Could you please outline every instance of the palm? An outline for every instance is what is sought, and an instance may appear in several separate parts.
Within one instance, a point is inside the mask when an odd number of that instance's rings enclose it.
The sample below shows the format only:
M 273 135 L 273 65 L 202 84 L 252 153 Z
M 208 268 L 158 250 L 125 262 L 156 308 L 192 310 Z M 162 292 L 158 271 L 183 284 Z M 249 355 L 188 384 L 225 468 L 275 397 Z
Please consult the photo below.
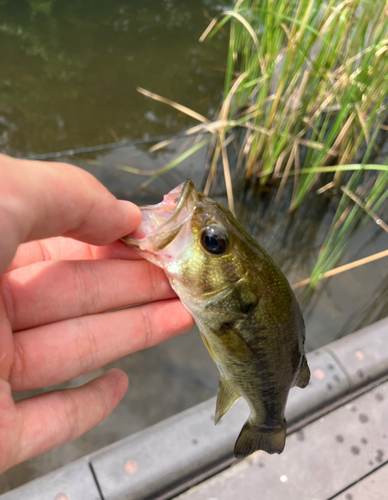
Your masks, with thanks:
M 91 371 L 127 354 L 150 346 L 188 329 L 193 321 L 175 296 L 161 270 L 138 258 L 127 246 L 119 242 L 103 247 L 97 247 L 66 238 L 52 238 L 41 242 L 22 244 L 6 273 L 0 279 L 0 464 L 0 471 L 34 455 L 77 437 L 107 416 L 123 396 L 127 387 L 127 378 L 120 370 L 113 370 L 80 388 L 50 392 L 40 396 L 14 403 L 10 392 L 49 386 Z M 136 307 L 116 310 L 131 305 Z
M 91 175 L 71 165 L 21 160 L 0 155 L 0 234 L 5 236 L 0 241 L 0 473 L 15 464 L 44 451 L 76 438 L 106 417 L 123 397 L 128 385 L 127 375 L 119 370 L 112 370 L 81 387 L 63 391 L 55 391 L 14 403 L 11 392 L 49 386 L 91 371 L 111 361 L 185 331 L 192 325 L 191 317 L 175 297 L 162 271 L 137 257 L 127 246 L 117 240 L 135 230 L 141 219 L 140 209 L 129 202 L 120 202 Z

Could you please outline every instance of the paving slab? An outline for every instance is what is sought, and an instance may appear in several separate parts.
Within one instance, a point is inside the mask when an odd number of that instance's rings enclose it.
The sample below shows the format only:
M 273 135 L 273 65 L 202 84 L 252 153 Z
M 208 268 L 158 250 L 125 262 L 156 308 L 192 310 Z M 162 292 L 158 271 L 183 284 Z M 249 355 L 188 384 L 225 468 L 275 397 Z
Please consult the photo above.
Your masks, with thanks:
M 333 500 L 383 500 L 388 498 L 388 465 L 384 465 L 384 466 L 361 480 L 341 494 L 335 497 Z
M 388 337 L 388 318 L 348 337 L 307 355 L 311 373 L 311 382 L 306 389 L 293 388 L 290 393 L 286 414 L 290 429 L 304 427 L 295 434 L 288 435 L 285 451 L 280 457 L 258 454 L 238 463 L 223 473 L 218 473 L 234 461 L 233 452 L 234 443 L 249 413 L 248 405 L 241 398 L 214 428 L 215 397 L 209 400 L 104 448 L 80 460 L 2 496 L 1 500 L 22 500 L 52 499 L 71 490 L 71 499 L 95 500 L 82 492 L 85 484 L 89 495 L 97 495 L 105 500 L 165 500 L 201 482 L 198 490 L 194 488 L 187 495 L 200 495 L 210 487 L 212 497 L 206 494 L 197 498 L 240 498 L 240 489 L 246 487 L 245 475 L 254 467 L 254 478 L 246 483 L 255 491 L 260 491 L 260 500 L 268 498 L 279 500 L 330 499 L 370 473 L 385 462 L 388 430 L 386 421 L 388 396 L 385 384 L 357 398 L 360 403 L 343 404 L 387 377 L 388 371 L 388 356 L 386 348 Z M 246 472 L 239 478 L 238 472 L 241 467 Z M 319 416 L 331 411 L 324 417 L 316 421 Z M 340 405 L 345 405 L 334 411 L 330 410 Z M 217 486 L 212 490 L 213 480 Z M 222 490 L 224 482 L 227 492 Z M 68 500 L 59 496 L 57 500 Z M 72 491 L 71 480 L 75 483 Z
M 128 499 L 145 500 L 149 498 L 162 497 L 167 490 L 171 490 L 228 460 L 232 462 L 234 445 L 240 431 L 249 414 L 249 409 L 242 397 L 236 404 L 222 419 L 215 428 L 214 424 L 215 398 L 213 399 L 130 437 L 92 456 L 91 463 L 105 500 L 123 500 Z M 290 394 L 286 414 L 289 423 L 293 423 L 337 399 L 348 391 L 349 385 L 346 375 L 332 356 L 323 350 L 308 354 L 308 360 L 312 374 L 312 381 L 306 389 L 293 388 Z M 129 474 L 125 464 L 133 464 Z
M 1 495 L 1 500 L 102 500 L 90 467 L 86 460 L 81 459 L 36 480 L 30 482 L 8 493 Z
M 263 500 L 329 500 L 379 467 L 388 460 L 388 381 L 307 426 L 288 437 L 285 451 L 280 455 L 270 455 L 258 452 L 179 496 L 179 500 L 234 500 L 241 498 L 259 498 Z M 365 495 L 362 500 L 370 500 Z

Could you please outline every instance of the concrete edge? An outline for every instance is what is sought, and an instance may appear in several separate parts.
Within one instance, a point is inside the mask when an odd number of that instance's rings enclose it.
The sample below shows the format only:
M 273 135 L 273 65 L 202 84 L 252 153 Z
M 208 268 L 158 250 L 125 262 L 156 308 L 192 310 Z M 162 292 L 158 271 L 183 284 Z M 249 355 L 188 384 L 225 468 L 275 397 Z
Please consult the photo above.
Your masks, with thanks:
M 217 427 L 212 424 L 215 406 L 215 397 L 209 400 L 63 467 L 0 496 L 0 500 L 54 500 L 53 491 L 61 492 L 66 482 L 63 478 L 71 476 L 78 467 L 88 464 L 90 474 L 95 484 L 92 498 L 98 500 L 123 500 L 127 499 L 146 500 L 162 500 L 170 498 L 228 466 L 234 461 L 232 453 L 235 440 L 248 414 L 247 406 L 244 401 L 239 401 L 228 413 Z M 305 390 L 293 389 L 290 394 L 287 410 L 287 418 L 290 432 L 333 408 L 344 398 L 349 398 L 388 375 L 388 317 L 309 354 L 308 359 L 312 374 L 311 384 Z M 80 483 L 80 494 L 74 489 L 70 500 L 88 500 Z

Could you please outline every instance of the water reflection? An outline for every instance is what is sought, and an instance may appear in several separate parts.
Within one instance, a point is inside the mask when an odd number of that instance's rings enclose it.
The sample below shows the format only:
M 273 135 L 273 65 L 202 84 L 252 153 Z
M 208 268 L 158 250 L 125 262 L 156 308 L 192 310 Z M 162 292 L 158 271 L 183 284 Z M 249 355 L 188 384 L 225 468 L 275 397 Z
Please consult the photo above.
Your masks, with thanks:
M 202 45 L 197 40 L 208 23 L 204 11 L 210 17 L 219 10 L 219 2 L 212 0 L 193 1 L 187 0 L 130 0 L 93 0 L 60 2 L 56 0 L 33 0 L 16 2 L 5 0 L 0 3 L 0 52 L 1 56 L 0 105 L 0 146 L 4 152 L 14 155 L 25 155 L 112 142 L 112 137 L 121 139 L 160 135 L 181 130 L 193 123 L 191 119 L 164 105 L 141 96 L 136 90 L 137 85 L 144 87 L 195 109 L 206 116 L 212 116 L 220 100 L 223 81 L 222 72 L 211 69 L 225 59 L 226 41 L 222 36 Z

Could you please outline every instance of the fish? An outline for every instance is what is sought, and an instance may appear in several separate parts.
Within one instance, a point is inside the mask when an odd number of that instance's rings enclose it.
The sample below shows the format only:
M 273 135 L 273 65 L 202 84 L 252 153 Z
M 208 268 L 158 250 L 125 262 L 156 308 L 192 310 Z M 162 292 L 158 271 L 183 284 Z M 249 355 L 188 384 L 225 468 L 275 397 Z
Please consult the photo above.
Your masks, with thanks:
M 235 458 L 243 458 L 258 450 L 263 450 L 269 453 L 281 453 L 285 447 L 286 431 L 285 408 L 290 389 L 294 386 L 305 388 L 310 380 L 310 372 L 304 350 L 305 334 L 304 320 L 296 298 L 286 278 L 271 258 L 245 230 L 229 210 L 196 190 L 192 181 L 188 179 L 166 195 L 159 204 L 140 207 L 142 215 L 141 223 L 135 231 L 122 239 L 143 257 L 164 270 L 172 287 L 197 324 L 203 341 L 220 374 L 215 415 L 215 425 L 242 395 L 250 407 L 250 414 L 237 439 L 234 449 Z

